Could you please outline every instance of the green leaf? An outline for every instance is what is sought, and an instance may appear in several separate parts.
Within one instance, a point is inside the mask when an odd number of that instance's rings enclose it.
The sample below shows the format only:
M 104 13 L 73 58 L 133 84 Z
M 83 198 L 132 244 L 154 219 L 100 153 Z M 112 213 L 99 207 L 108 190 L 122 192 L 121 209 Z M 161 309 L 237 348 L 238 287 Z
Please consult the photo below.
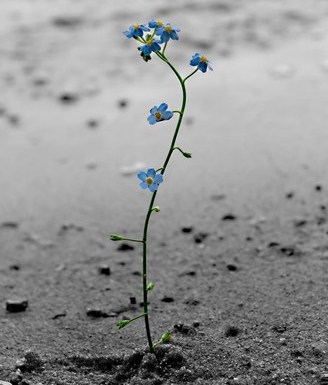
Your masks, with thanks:
M 152 282 L 149 282 L 147 285 L 147 291 L 149 291 L 153 290 L 153 289 L 155 286 L 156 285 Z
M 160 340 L 162 343 L 166 343 L 171 341 L 171 339 L 172 333 L 170 331 L 167 331 L 161 336 Z
M 124 239 L 125 238 L 117 234 L 111 234 L 110 236 L 110 240 L 115 241 L 119 241 Z
M 124 320 L 117 322 L 116 325 L 119 329 L 121 329 L 128 325 L 130 322 L 130 320 Z

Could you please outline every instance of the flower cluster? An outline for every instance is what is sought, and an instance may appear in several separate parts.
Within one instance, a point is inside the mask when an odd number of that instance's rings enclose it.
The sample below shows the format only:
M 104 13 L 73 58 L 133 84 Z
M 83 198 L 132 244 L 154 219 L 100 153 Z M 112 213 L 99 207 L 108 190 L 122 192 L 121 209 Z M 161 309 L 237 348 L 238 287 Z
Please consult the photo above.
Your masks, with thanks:
M 138 48 L 142 57 L 146 62 L 151 59 L 152 52 L 164 54 L 167 43 L 171 40 L 179 40 L 179 36 L 180 28 L 175 27 L 170 23 L 165 23 L 161 20 L 152 19 L 147 26 L 143 24 L 135 24 L 130 26 L 128 30 L 123 32 L 128 39 L 133 38 L 143 44 Z M 190 61 L 190 66 L 196 66 L 201 72 L 205 73 L 208 67 L 211 71 L 212 69 L 211 65 L 206 56 L 203 56 L 196 52 L 192 57 Z M 160 47 L 163 43 L 165 48 Z
M 167 45 L 170 40 L 179 40 L 179 36 L 180 28 L 174 26 L 170 23 L 165 23 L 161 20 L 152 19 L 147 25 L 137 23 L 130 26 L 127 31 L 122 32 L 128 39 L 133 38 L 142 44 L 138 48 L 142 57 L 147 63 L 151 58 L 151 54 L 154 53 L 163 61 L 168 62 L 165 53 Z M 161 173 L 156 173 L 155 169 L 151 168 L 146 172 L 140 171 L 137 176 L 141 180 L 140 187 L 143 189 L 148 189 L 152 192 L 157 191 L 159 184 L 163 182 L 163 177 Z M 150 125 L 152 125 L 172 118 L 174 112 L 182 113 L 179 111 L 169 111 L 167 103 L 161 103 L 158 107 L 156 106 L 150 109 L 150 114 L 147 119 Z M 179 79 L 184 82 L 198 70 L 204 73 L 208 70 L 212 70 L 211 64 L 207 58 L 199 53 L 195 53 L 192 57 L 189 64 L 196 68 L 192 73 L 183 80 Z M 192 155 L 183 151 L 178 147 L 173 148 L 179 150 L 186 158 Z

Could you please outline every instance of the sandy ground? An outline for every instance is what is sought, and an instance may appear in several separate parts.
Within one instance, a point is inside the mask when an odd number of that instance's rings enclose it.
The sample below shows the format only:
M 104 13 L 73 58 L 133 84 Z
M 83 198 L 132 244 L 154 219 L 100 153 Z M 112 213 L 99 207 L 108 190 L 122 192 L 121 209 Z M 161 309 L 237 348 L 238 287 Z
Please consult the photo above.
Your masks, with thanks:
M 182 1 L 168 6 L 166 1 L 136 1 L 128 5 L 103 1 L 101 7 L 93 1 L 1 0 L 0 5 L 0 195 L 0 333 L 0 379 L 15 384 L 181 384 L 318 384 L 328 370 L 327 304 L 328 242 L 327 214 L 328 114 L 327 104 L 328 86 L 328 7 L 325 1 L 250 1 Z M 139 237 L 151 194 L 139 189 L 134 166 L 160 167 L 168 149 L 174 127 L 173 120 L 153 127 L 147 124 L 148 109 L 164 101 L 177 110 L 182 100 L 176 79 L 163 64 L 155 60 L 145 64 L 138 56 L 135 43 L 124 38 L 120 33 L 137 20 L 145 21 L 158 16 L 181 27 L 181 41 L 169 47 L 168 54 L 184 75 L 189 73 L 188 61 L 194 52 L 203 52 L 213 61 L 214 73 L 198 74 L 190 80 L 186 118 L 177 144 L 194 155 L 191 161 L 175 154 L 157 198 L 162 210 L 151 221 L 149 274 L 156 287 L 150 297 L 152 333 L 158 337 L 167 329 L 173 330 L 173 342 L 154 358 L 144 354 L 145 338 L 142 321 L 118 332 L 115 325 L 118 320 L 138 314 L 141 299 L 140 250 L 118 251 L 117 244 L 108 242 L 110 232 Z M 16 361 L 30 349 L 41 359 L 23 371 L 24 381 L 15 370 Z M 27 311 L 14 314 L 5 311 L 5 301 L 16 296 L 29 299 Z M 110 317 L 93 318 L 86 315 L 86 308 L 99 308 Z M 99 275 L 98 267 L 109 264 L 111 275 Z M 194 242 L 199 234 L 207 235 L 201 243 Z M 183 227 L 192 227 L 190 234 L 182 233 Z M 130 305 L 130 297 L 136 297 L 137 305 Z

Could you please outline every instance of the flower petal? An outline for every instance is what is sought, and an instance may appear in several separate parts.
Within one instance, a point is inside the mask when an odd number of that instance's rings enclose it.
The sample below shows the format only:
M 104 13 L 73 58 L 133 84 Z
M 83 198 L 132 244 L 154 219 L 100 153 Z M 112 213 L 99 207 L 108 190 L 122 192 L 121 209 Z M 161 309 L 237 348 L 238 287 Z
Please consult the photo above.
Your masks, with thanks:
M 150 191 L 153 192 L 154 192 L 158 189 L 158 185 L 154 183 L 148 186 Z
M 164 111 L 162 114 L 162 119 L 164 120 L 168 120 L 172 118 L 173 114 L 171 111 Z
M 166 103 L 162 103 L 158 108 L 158 111 L 163 112 L 167 110 L 168 106 Z
M 162 174 L 156 174 L 155 178 L 154 179 L 154 183 L 158 184 L 158 185 L 163 182 L 163 178 Z
M 147 176 L 147 174 L 145 172 L 141 171 L 137 174 L 137 177 L 143 182 L 146 180 Z
M 149 123 L 150 124 L 152 125 L 156 123 L 157 121 L 154 115 L 150 115 L 147 119 Z
M 143 189 L 147 189 L 148 185 L 146 182 L 142 182 L 138 185 Z
M 177 35 L 176 30 L 172 30 L 170 33 L 170 36 L 172 40 L 179 40 L 179 36 Z
M 154 179 L 156 175 L 156 172 L 154 168 L 151 168 L 147 170 L 147 177 L 152 177 L 150 178 Z

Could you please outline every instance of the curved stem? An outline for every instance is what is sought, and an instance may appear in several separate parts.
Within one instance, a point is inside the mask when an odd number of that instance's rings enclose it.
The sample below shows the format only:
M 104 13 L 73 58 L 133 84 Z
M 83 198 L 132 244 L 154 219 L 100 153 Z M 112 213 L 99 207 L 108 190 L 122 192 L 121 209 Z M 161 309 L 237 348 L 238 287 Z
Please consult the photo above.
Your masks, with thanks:
M 150 352 L 154 352 L 154 345 L 152 341 L 149 322 L 148 309 L 148 302 L 147 279 L 147 238 L 149 221 L 153 210 L 152 210 L 157 194 L 156 190 L 152 195 L 151 199 L 145 220 L 143 234 L 143 300 L 143 304 L 145 324 L 147 338 Z M 175 144 L 179 131 L 182 121 L 186 105 L 186 99 L 187 95 L 186 92 L 185 81 L 187 78 L 183 80 L 180 75 L 174 67 L 162 53 L 156 52 L 157 56 L 168 65 L 172 70 L 178 79 L 180 83 L 182 91 L 182 96 L 183 98 L 178 121 L 176 127 L 172 140 L 169 151 L 162 167 L 159 169 L 161 174 L 163 175 L 168 164 L 174 149 Z

